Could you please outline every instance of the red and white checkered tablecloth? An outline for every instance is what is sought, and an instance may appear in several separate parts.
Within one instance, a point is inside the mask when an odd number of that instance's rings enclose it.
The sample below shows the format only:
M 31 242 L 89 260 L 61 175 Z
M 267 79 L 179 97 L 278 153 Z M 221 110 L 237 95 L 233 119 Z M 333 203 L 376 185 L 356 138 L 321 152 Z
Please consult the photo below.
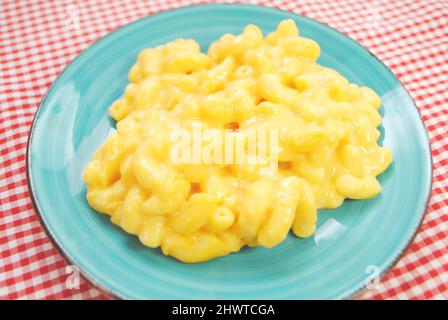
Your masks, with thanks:
M 95 299 L 108 298 L 106 294 L 82 278 L 79 288 L 71 289 L 66 284 L 68 274 L 67 264 L 44 232 L 33 209 L 27 187 L 25 163 L 26 144 L 33 116 L 43 96 L 57 76 L 70 61 L 85 48 L 109 32 L 130 22 L 157 12 L 188 5 L 209 2 L 190 0 L 179 1 L 167 0 L 120 0 L 83 1 L 3 0 L 0 4 L 0 247 L 0 299 Z M 448 299 L 448 0 L 375 0 L 369 1 L 347 0 L 304 0 L 288 1 L 274 0 L 256 1 L 247 2 L 289 10 L 328 24 L 357 40 L 380 58 L 406 86 L 418 106 L 429 133 L 434 165 L 433 190 L 428 210 L 418 234 L 405 254 L 381 281 L 380 289 L 362 292 L 357 298 L 393 299 Z

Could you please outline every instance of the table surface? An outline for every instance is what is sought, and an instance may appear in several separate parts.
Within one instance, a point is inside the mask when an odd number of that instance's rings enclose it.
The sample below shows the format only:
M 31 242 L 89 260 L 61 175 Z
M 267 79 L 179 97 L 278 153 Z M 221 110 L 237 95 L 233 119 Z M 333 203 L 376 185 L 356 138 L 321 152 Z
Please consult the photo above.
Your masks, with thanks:
M 76 282 L 76 271 L 71 268 L 53 245 L 42 228 L 32 206 L 27 186 L 25 160 L 27 139 L 33 117 L 44 94 L 61 71 L 74 57 L 91 44 L 111 31 L 132 21 L 158 12 L 193 4 L 211 2 L 190 0 L 180 1 L 159 0 L 45 1 L 5 0 L 0 5 L 0 255 L 0 299 L 108 299 L 107 295 L 83 278 Z M 433 160 L 433 188 L 428 210 L 418 233 L 413 242 L 399 261 L 380 281 L 379 289 L 365 290 L 356 298 L 365 299 L 448 299 L 448 58 L 448 0 L 400 1 L 382 0 L 363 1 L 353 0 L 309 0 L 289 1 L 271 0 L 267 1 L 241 1 L 256 4 L 275 7 L 295 12 L 325 23 L 355 39 L 369 49 L 389 67 L 409 91 L 421 113 L 430 137 Z

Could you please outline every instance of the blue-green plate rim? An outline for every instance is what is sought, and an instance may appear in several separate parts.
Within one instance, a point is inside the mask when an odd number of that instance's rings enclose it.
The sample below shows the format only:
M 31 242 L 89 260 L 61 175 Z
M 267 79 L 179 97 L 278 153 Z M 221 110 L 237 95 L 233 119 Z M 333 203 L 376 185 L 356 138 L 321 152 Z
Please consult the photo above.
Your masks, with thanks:
M 43 97 L 33 118 L 26 147 L 26 174 L 28 187 L 33 207 L 42 227 L 55 247 L 64 258 L 70 263 L 78 267 L 82 276 L 95 286 L 99 288 L 113 298 L 124 299 L 125 298 L 98 281 L 85 270 L 79 267 L 79 264 L 70 255 L 70 254 L 56 238 L 48 226 L 40 210 L 32 181 L 32 172 L 30 154 L 30 149 L 33 139 L 34 129 L 40 114 L 41 107 L 46 101 L 46 99 L 59 79 L 66 71 L 80 56 L 103 40 L 121 29 L 137 23 L 145 19 L 149 19 L 154 16 L 162 15 L 171 11 L 181 11 L 188 8 L 197 7 L 212 7 L 227 6 L 250 7 L 263 7 L 278 11 L 296 15 L 304 19 L 314 22 L 334 31 L 340 35 L 363 49 L 379 62 L 401 86 L 406 92 L 418 113 L 420 120 L 425 132 L 426 141 L 428 145 L 430 169 L 428 190 L 426 190 L 426 199 L 424 209 L 421 214 L 418 224 L 415 226 L 406 243 L 389 265 L 384 268 L 380 273 L 381 278 L 392 269 L 392 268 L 405 253 L 412 243 L 422 225 L 423 219 L 427 212 L 431 194 L 433 178 L 433 166 L 432 151 L 427 129 L 420 112 L 408 90 L 390 69 L 387 65 L 386 65 L 368 49 L 352 38 L 338 30 L 333 28 L 327 24 L 297 13 L 281 9 L 274 7 L 250 4 L 232 3 L 210 3 L 208 4 L 188 5 L 173 9 L 166 10 L 143 17 L 117 28 L 94 42 L 82 51 L 68 64 L 64 68 L 55 79 L 52 84 Z M 353 292 L 342 299 L 351 299 L 364 290 L 365 284 L 353 288 Z

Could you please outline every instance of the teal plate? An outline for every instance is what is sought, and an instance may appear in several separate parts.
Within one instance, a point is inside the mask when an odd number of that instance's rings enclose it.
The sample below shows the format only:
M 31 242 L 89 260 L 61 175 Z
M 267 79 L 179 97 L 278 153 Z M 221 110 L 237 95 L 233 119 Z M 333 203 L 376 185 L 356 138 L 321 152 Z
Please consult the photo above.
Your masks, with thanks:
M 334 299 L 353 297 L 374 276 L 388 270 L 408 246 L 416 232 L 424 214 L 430 192 L 432 167 L 429 144 L 424 126 L 412 100 L 402 85 L 387 68 L 368 51 L 346 36 L 322 24 L 292 13 L 260 6 L 215 4 L 189 7 L 150 16 L 120 28 L 94 44 L 77 57 L 56 80 L 46 95 L 35 117 L 28 145 L 28 179 L 35 208 L 52 239 L 71 263 L 76 264 L 88 279 L 109 292 L 121 298 L 152 299 Z M 114 129 L 114 122 L 108 115 L 107 110 L 111 103 L 121 95 L 127 83 L 127 73 L 141 49 L 159 45 L 178 38 L 194 38 L 205 51 L 210 43 L 226 33 L 240 33 L 246 24 L 256 24 L 266 33 L 272 31 L 280 21 L 287 18 L 295 19 L 302 35 L 317 40 L 323 50 L 318 62 L 338 71 L 354 83 L 371 87 L 383 98 L 383 119 L 381 143 L 394 151 L 394 163 L 379 177 L 384 190 L 376 199 L 365 201 L 347 201 L 338 210 L 320 211 L 316 235 L 305 240 L 290 236 L 274 249 L 246 248 L 235 254 L 198 264 L 185 264 L 162 254 L 159 249 L 150 249 L 141 245 L 136 237 L 127 234 L 112 224 L 107 216 L 96 213 L 88 205 L 85 198 L 86 189 L 81 178 L 82 170 L 94 152 Z

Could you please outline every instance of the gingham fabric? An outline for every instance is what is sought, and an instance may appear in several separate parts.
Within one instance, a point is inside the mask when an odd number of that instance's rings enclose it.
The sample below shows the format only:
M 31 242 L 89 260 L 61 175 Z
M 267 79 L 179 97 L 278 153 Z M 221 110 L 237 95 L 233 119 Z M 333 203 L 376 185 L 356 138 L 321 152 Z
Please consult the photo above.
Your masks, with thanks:
M 0 4 L 0 199 L 0 299 L 101 299 L 109 297 L 82 277 L 78 287 L 70 285 L 73 272 L 44 232 L 33 209 L 27 187 L 25 161 L 27 139 L 33 116 L 43 96 L 57 76 L 74 57 L 91 44 L 111 31 L 132 21 L 158 12 L 209 1 L 124 0 L 76 1 L 3 0 Z M 404 84 L 414 99 L 426 125 L 430 137 L 434 164 L 432 197 L 422 225 L 411 246 L 395 266 L 381 279 L 379 290 L 366 290 L 355 298 L 394 299 L 448 299 L 448 44 L 448 0 L 395 1 L 389 0 L 360 1 L 356 0 L 314 0 L 285 1 L 248 1 L 248 2 L 292 11 L 328 24 L 357 40 L 380 58 Z

